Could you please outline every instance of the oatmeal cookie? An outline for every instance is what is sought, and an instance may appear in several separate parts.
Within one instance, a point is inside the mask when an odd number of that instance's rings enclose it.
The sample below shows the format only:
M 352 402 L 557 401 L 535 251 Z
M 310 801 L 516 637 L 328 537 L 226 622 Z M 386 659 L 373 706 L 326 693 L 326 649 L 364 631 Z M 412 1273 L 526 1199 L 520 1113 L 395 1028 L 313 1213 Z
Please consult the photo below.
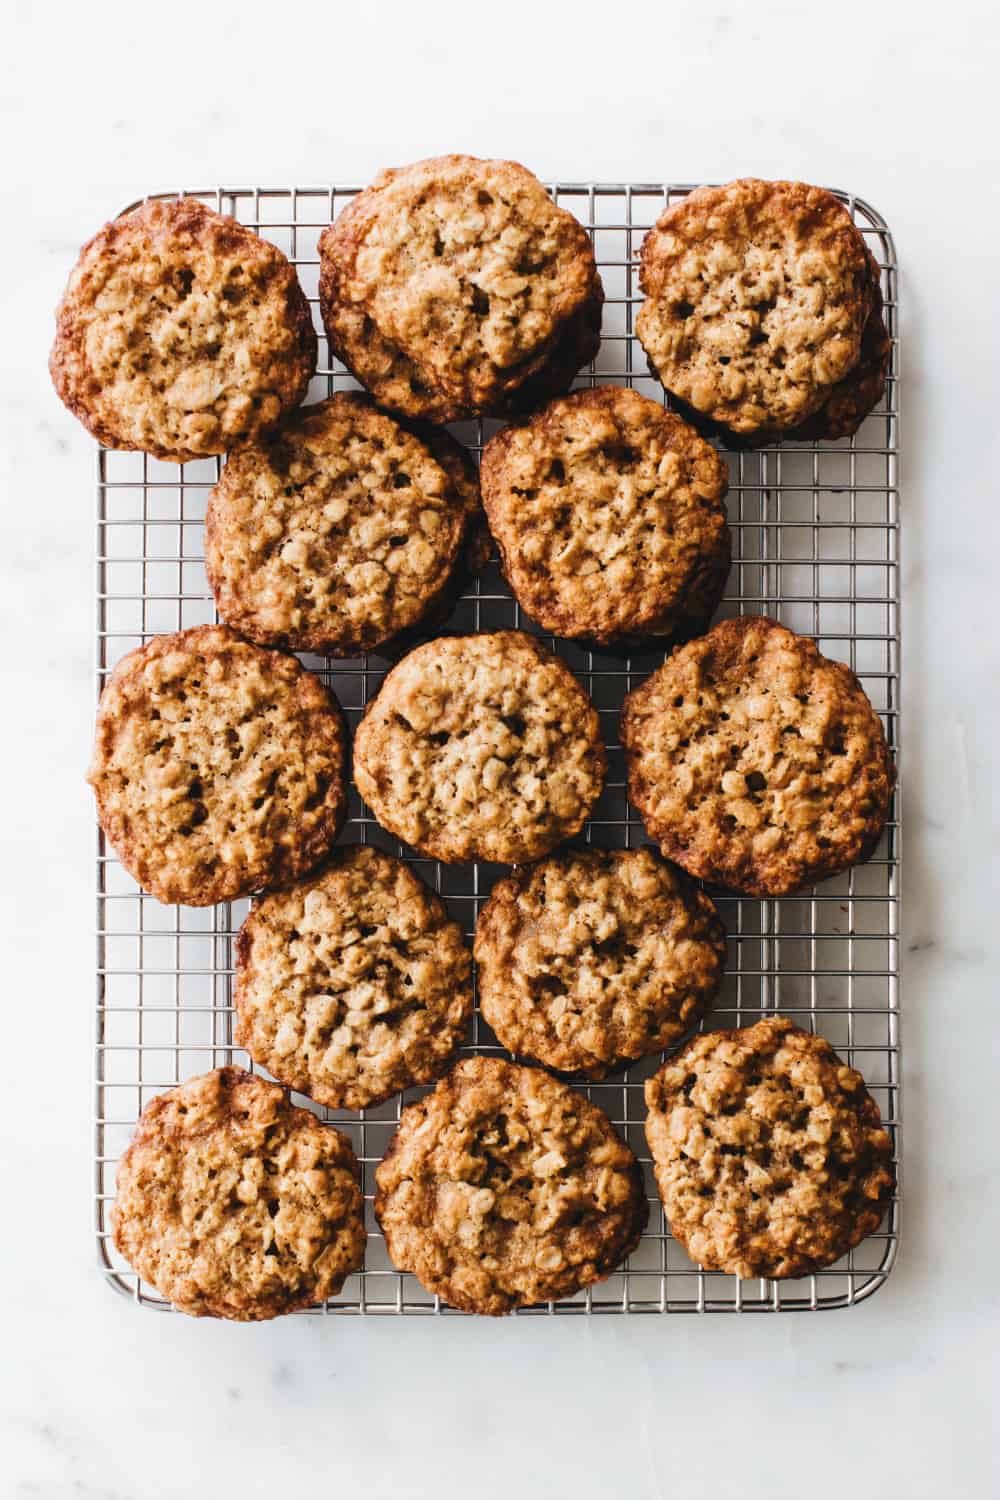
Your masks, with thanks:
M 131 1143 L 120 1160 L 112 1219 L 116 1247 L 141 1276 L 183 1313 L 243 1321 L 265 1320 L 336 1296 L 347 1277 L 362 1266 L 366 1242 L 360 1168 L 347 1137 L 291 1103 L 283 1089 L 236 1067 L 225 1067 L 194 1078 L 154 1099 L 143 1111 Z
M 252 641 L 323 654 L 350 656 L 373 650 L 425 619 L 443 601 L 478 513 L 478 488 L 456 443 L 444 432 L 433 441 L 440 460 L 426 443 L 357 394 L 339 394 L 316 406 L 299 409 L 276 430 L 230 456 L 208 503 L 205 534 L 206 568 L 221 616 Z
M 143 888 L 162 902 L 201 906 L 229 900 L 297 878 L 317 864 L 331 848 L 345 816 L 346 733 L 338 703 L 322 682 L 290 655 L 248 644 L 226 626 L 204 626 L 156 638 L 121 659 L 107 682 L 98 709 L 95 747 L 88 779 L 95 792 L 100 825 L 127 870 Z
M 475 415 L 503 415 L 525 399 L 538 401 L 564 387 L 597 350 L 603 293 L 588 234 L 573 216 L 553 203 L 535 176 L 517 163 L 451 155 L 384 172 L 345 209 L 320 238 L 320 300 L 323 319 L 332 349 L 381 404 L 405 416 L 441 423 Z
M 646 682 L 625 697 L 620 737 L 627 760 L 629 795 L 662 853 L 696 876 L 755 896 L 783 896 L 838 873 L 870 857 L 886 824 L 895 771 L 879 718 L 850 668 L 821 656 L 814 643 L 764 617 L 723 620 L 708 634 L 676 650 Z
M 59 309 L 50 369 L 58 396 L 100 442 L 112 448 L 141 450 L 162 459 L 180 462 L 222 453 L 268 429 L 303 398 L 315 366 L 317 344 L 308 302 L 285 255 L 232 218 L 216 213 L 194 198 L 173 202 L 151 201 L 110 223 L 84 246 Z
M 647 848 L 609 851 L 565 851 L 519 871 L 495 885 L 480 915 L 475 938 L 481 1013 L 507 1050 L 550 1067 L 601 1079 L 614 1067 L 673 1045 L 701 1016 L 718 990 L 726 955 L 725 933 L 713 903 L 680 873 Z
M 580 830 L 601 790 L 607 766 L 598 716 L 585 692 L 560 659 L 531 637 L 515 630 L 436 639 L 416 648 L 391 670 L 367 709 L 355 736 L 354 773 L 358 790 L 382 826 L 424 854 L 448 862 L 481 860 L 517 863 L 540 856 Z
M 769 1017 L 749 1028 L 698 1035 L 646 1083 L 646 1132 L 664 1210 L 673 1235 L 703 1268 L 747 1277 L 799 1277 L 830 1265 L 879 1226 L 894 1186 L 891 1140 L 860 1074 L 844 1064 L 828 1043 L 781 1017 Z
M 375 1212 L 394 1266 L 415 1274 L 427 1289 L 463 1311 L 498 1316 L 521 1306 L 568 1297 L 608 1275 L 637 1245 L 648 1214 L 641 1170 L 631 1150 L 620 1140 L 604 1112 L 568 1086 L 537 1069 L 479 1056 L 458 1063 L 429 1096 L 403 1110 L 399 1127 L 376 1174 Z
M 763 427 L 751 434 L 743 434 L 738 438 L 723 426 L 707 419 L 674 395 L 673 403 L 683 417 L 705 436 L 720 438 L 730 447 L 753 448 L 776 441 L 793 442 L 830 441 L 853 435 L 881 399 L 885 389 L 891 355 L 891 342 L 885 321 L 878 265 L 869 254 L 873 280 L 873 307 L 862 337 L 860 361 L 844 379 L 834 385 L 820 408 L 798 426 L 782 431 Z
M 713 448 L 679 417 L 632 390 L 608 385 L 555 400 L 522 425 L 506 427 L 485 445 L 481 469 L 484 505 L 510 587 L 526 612 L 552 634 L 612 645 L 653 637 L 683 636 L 704 627 L 719 602 L 730 566 L 731 544 L 724 501 L 728 483 L 726 463 Z
M 640 283 L 647 298 L 636 319 L 636 332 L 655 372 L 667 389 L 695 410 L 738 435 L 793 430 L 818 411 L 862 360 L 862 339 L 877 297 L 877 276 L 862 237 L 843 205 L 827 191 L 799 183 L 742 179 L 720 187 L 699 189 L 667 209 L 642 241 Z
M 471 959 L 459 925 L 449 919 L 443 903 L 401 862 L 369 846 L 339 848 L 319 874 L 282 892 L 267 894 L 252 910 L 238 935 L 235 995 L 237 1044 L 284 1084 L 330 1107 L 360 1109 L 382 1102 L 396 1092 L 440 1076 L 464 1036 L 472 1011 Z

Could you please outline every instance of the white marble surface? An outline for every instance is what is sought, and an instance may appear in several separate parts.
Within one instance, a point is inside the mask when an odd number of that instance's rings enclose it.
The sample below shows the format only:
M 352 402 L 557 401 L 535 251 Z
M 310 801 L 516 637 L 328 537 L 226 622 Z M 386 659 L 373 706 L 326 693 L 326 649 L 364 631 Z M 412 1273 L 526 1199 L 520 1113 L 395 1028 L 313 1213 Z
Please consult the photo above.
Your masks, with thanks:
M 323 1491 L 370 1496 L 454 1496 L 829 1497 L 859 1488 L 893 1500 L 987 1495 L 999 1479 L 988 1423 L 996 1401 L 997 843 L 998 646 L 994 624 L 998 534 L 996 89 L 998 25 L 993 5 L 716 3 L 587 6 L 398 4 L 355 7 L 191 4 L 173 5 L 16 6 L 2 23 L 3 193 L 0 586 L 4 670 L 2 928 L 3 1358 L 0 1364 L 0 1494 L 120 1499 Z M 247 1329 L 144 1314 L 108 1293 L 95 1272 L 90 1230 L 91 806 L 81 779 L 91 727 L 92 445 L 54 399 L 44 370 L 53 306 L 78 245 L 112 210 L 145 189 L 244 177 L 275 182 L 365 178 L 378 166 L 450 148 L 519 156 L 545 176 L 717 179 L 749 171 L 853 186 L 893 223 L 902 270 L 906 840 L 904 1236 L 899 1264 L 884 1291 L 854 1311 L 806 1317 L 504 1322 L 293 1320 Z

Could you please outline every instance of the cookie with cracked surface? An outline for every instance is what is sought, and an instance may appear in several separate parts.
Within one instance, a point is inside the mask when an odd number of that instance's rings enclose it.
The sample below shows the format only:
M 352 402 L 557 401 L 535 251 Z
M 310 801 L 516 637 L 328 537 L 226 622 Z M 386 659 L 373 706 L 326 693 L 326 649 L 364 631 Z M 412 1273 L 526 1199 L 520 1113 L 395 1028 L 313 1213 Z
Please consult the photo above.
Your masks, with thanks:
M 589 698 L 562 661 L 533 638 L 517 630 L 500 632 L 440 638 L 417 647 L 390 671 L 366 711 L 355 735 L 354 774 L 358 790 L 382 826 L 414 848 L 445 862 L 480 860 L 516 863 L 539 857 L 579 831 L 601 791 L 607 766 L 598 716 Z
M 860 1074 L 842 1062 L 828 1042 L 801 1029 L 783 1017 L 769 1017 L 748 1028 L 700 1035 L 645 1083 L 646 1131 L 664 1211 L 674 1236 L 703 1268 L 748 1277 L 798 1277 L 830 1265 L 879 1227 L 894 1186 L 891 1139 Z
M 351 392 L 295 412 L 279 428 L 229 456 L 208 503 L 205 540 L 206 571 L 222 618 L 252 640 L 294 650 L 348 657 L 373 650 L 425 620 L 444 599 L 479 511 L 475 470 L 447 433 L 434 440 L 439 459 L 425 441 L 376 408 L 368 398 Z
M 284 1089 L 236 1067 L 225 1067 L 199 1076 L 155 1098 L 143 1111 L 133 1137 L 119 1164 L 112 1224 L 116 1246 L 140 1276 L 183 1313 L 245 1321 L 264 1320 L 335 1297 L 348 1276 L 362 1266 L 366 1242 L 360 1168 L 348 1138 L 290 1102 Z
M 315 366 L 317 344 L 308 302 L 285 255 L 232 218 L 220 215 L 193 198 L 173 201 L 151 201 L 108 224 L 84 246 L 59 308 L 50 370 L 59 397 L 98 441 L 112 448 L 144 451 L 161 459 L 182 462 L 224 452 L 275 425 L 304 395 Z
M 518 163 L 449 155 L 386 171 L 352 201 L 320 238 L 320 306 L 332 349 L 381 404 L 404 416 L 441 423 L 478 415 L 503 415 L 525 399 L 540 400 L 569 384 L 577 369 L 596 353 L 603 293 L 587 231 L 570 213 L 554 204 L 535 176 Z
M 766 618 L 750 616 L 722 621 L 705 636 L 677 649 L 648 680 L 625 697 L 621 720 L 621 740 L 626 756 L 629 795 L 663 854 L 695 876 L 754 896 L 782 896 L 837 874 L 871 856 L 886 823 L 895 775 L 882 724 L 853 671 L 822 656 L 813 642 Z
M 713 903 L 678 871 L 648 848 L 632 850 L 565 851 L 518 871 L 495 885 L 478 919 L 475 941 L 481 1012 L 503 1045 L 516 1055 L 597 1080 L 620 1065 L 673 1045 L 698 1021 L 718 991 L 726 955 L 725 933 Z
M 727 466 L 716 450 L 677 415 L 630 389 L 607 385 L 555 400 L 524 424 L 505 428 L 485 445 L 481 468 L 483 502 L 510 587 L 525 611 L 545 629 L 561 636 L 614 646 L 653 637 L 688 635 L 705 625 L 720 600 L 730 566 L 731 542 L 724 501 L 728 485 Z
M 403 1110 L 396 1134 L 376 1172 L 375 1212 L 394 1266 L 417 1276 L 423 1286 L 463 1311 L 499 1316 L 522 1306 L 568 1297 L 608 1275 L 637 1245 L 648 1214 L 641 1168 L 601 1108 L 541 1070 L 479 1056 L 458 1063 L 427 1097 Z
M 762 432 L 789 433 L 817 412 L 862 360 L 862 340 L 878 294 L 872 259 L 846 208 L 826 190 L 799 183 L 742 179 L 723 186 L 699 189 L 666 210 L 645 237 L 641 251 L 640 284 L 646 296 L 635 329 L 655 373 L 667 389 L 699 413 L 742 437 Z
M 98 710 L 95 745 L 88 779 L 95 793 L 100 824 L 122 863 L 141 887 L 162 902 L 201 906 L 234 899 L 302 876 L 328 854 L 346 814 L 346 732 L 338 703 L 316 675 L 305 670 L 293 656 L 252 645 L 222 625 L 204 626 L 155 638 L 119 661 L 103 690 Z
M 411 1085 L 427 1083 L 442 1074 L 462 1040 L 472 1013 L 471 958 L 458 922 L 451 921 L 441 900 L 401 861 L 368 846 L 339 848 L 320 873 L 281 892 L 267 894 L 252 910 L 238 935 L 235 992 L 236 1042 L 280 1082 L 330 1107 L 360 1109 L 376 1104 Z
M 834 386 L 819 409 L 797 427 L 781 431 L 764 428 L 738 439 L 718 423 L 707 420 L 687 404 L 674 397 L 674 404 L 695 428 L 707 436 L 720 437 L 731 447 L 752 448 L 776 441 L 797 442 L 831 441 L 853 435 L 883 397 L 891 358 L 891 341 L 885 321 L 883 299 L 879 283 L 879 267 L 869 252 L 873 283 L 873 307 L 862 336 L 860 361 L 844 378 Z

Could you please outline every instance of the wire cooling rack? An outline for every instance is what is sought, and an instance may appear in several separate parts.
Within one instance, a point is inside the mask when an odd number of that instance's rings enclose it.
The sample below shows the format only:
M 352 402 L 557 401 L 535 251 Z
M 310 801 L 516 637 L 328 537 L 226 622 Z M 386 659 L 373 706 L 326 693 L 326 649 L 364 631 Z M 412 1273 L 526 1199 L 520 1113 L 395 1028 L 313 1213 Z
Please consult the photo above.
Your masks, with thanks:
M 893 353 L 885 401 L 851 441 L 767 447 L 728 455 L 734 563 L 721 614 L 765 613 L 816 639 L 822 651 L 857 670 L 899 754 L 899 649 L 897 469 L 897 278 L 894 246 L 885 220 L 861 199 L 839 193 L 879 263 Z M 247 902 L 202 909 L 164 907 L 139 891 L 99 834 L 97 856 L 97 947 L 95 1216 L 100 1268 L 110 1284 L 147 1308 L 169 1306 L 117 1255 L 108 1226 L 116 1164 L 143 1107 L 155 1094 L 213 1066 L 251 1061 L 233 1042 L 233 948 Z M 871 862 L 806 894 L 777 900 L 717 897 L 729 934 L 729 970 L 708 1027 L 741 1026 L 777 1010 L 824 1036 L 864 1075 L 899 1148 L 898 958 L 900 857 L 898 792 L 886 833 Z M 140 455 L 101 450 L 97 456 L 97 689 L 120 656 L 157 634 L 206 623 L 216 618 L 203 567 L 203 518 L 218 461 L 171 465 Z M 699 1270 L 669 1234 L 656 1191 L 643 1132 L 643 1081 L 659 1063 L 654 1057 L 585 1090 L 610 1116 L 644 1165 L 651 1219 L 639 1247 L 616 1275 L 569 1301 L 523 1310 L 521 1316 L 572 1313 L 773 1312 L 850 1306 L 873 1294 L 891 1273 L 898 1237 L 898 1201 L 892 1203 L 882 1228 L 834 1267 L 795 1281 L 748 1280 Z M 695 185 L 552 184 L 549 189 L 591 232 L 607 296 L 601 351 L 577 383 L 617 382 L 662 399 L 632 331 L 639 294 L 636 257 L 643 234 L 664 208 Z M 315 400 L 355 384 L 328 352 L 318 314 L 318 236 L 357 188 L 228 188 L 193 193 L 276 243 L 296 265 L 320 333 L 321 364 L 308 395 Z M 316 1314 L 444 1314 L 452 1311 L 391 1265 L 371 1209 L 375 1168 L 413 1091 L 379 1108 L 358 1112 L 317 1110 L 350 1137 L 363 1166 L 369 1239 L 365 1268 Z M 646 842 L 641 823 L 627 802 L 617 723 L 622 696 L 660 663 L 663 652 L 617 656 L 545 637 L 589 689 L 601 717 L 611 765 L 605 790 L 584 835 L 587 843 L 614 848 Z M 407 859 L 444 898 L 471 938 L 478 912 L 501 867 L 450 867 L 416 856 L 379 827 L 353 791 L 343 841 L 369 842 Z M 493 561 L 457 606 L 448 630 L 533 629 L 512 599 Z M 353 727 L 389 667 L 383 657 L 343 662 L 303 657 L 333 687 Z M 477 452 L 499 423 L 469 423 L 453 430 Z M 501 1050 L 477 1011 L 467 1052 Z

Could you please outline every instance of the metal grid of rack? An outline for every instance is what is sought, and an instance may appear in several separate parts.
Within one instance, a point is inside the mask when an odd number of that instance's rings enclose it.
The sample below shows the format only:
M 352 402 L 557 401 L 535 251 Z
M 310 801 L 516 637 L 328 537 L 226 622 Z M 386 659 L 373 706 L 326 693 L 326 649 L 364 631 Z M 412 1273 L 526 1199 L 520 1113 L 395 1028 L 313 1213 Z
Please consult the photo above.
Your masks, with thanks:
M 882 216 L 857 197 L 839 192 L 882 268 L 882 285 L 893 352 L 886 398 L 853 439 L 728 454 L 734 562 L 721 614 L 765 613 L 816 639 L 825 654 L 850 663 L 882 716 L 895 754 L 899 744 L 898 364 L 896 259 L 892 238 Z M 230 1062 L 253 1066 L 232 1040 L 233 944 L 248 902 L 203 909 L 165 907 L 140 892 L 98 833 L 94 1216 L 100 1268 L 108 1283 L 146 1307 L 169 1306 L 117 1255 L 108 1226 L 116 1164 L 142 1108 L 155 1094 L 193 1075 Z M 726 983 L 706 1026 L 740 1026 L 776 1010 L 826 1036 L 864 1075 L 899 1148 L 899 795 L 872 861 L 803 895 L 777 900 L 717 896 L 730 939 Z M 171 466 L 139 454 L 100 450 L 97 456 L 97 690 L 119 657 L 157 633 L 193 626 L 216 618 L 202 562 L 203 519 L 218 460 Z M 605 1109 L 644 1165 L 650 1204 L 650 1224 L 637 1250 L 611 1279 L 566 1302 L 522 1310 L 519 1316 L 577 1313 L 757 1312 L 835 1308 L 856 1304 L 877 1290 L 893 1268 L 898 1236 L 899 1201 L 894 1201 L 879 1232 L 830 1269 L 793 1281 L 746 1280 L 699 1270 L 669 1234 L 655 1188 L 643 1133 L 643 1081 L 660 1062 L 655 1057 L 585 1091 Z M 590 229 L 607 296 L 600 353 L 576 383 L 624 383 L 661 400 L 632 329 L 639 293 L 636 256 L 644 233 L 667 204 L 685 195 L 695 184 L 551 184 L 548 190 Z M 296 265 L 320 332 L 320 361 L 309 400 L 356 384 L 328 352 L 317 311 L 318 236 L 358 189 L 228 187 L 193 193 L 276 243 Z M 371 1210 L 375 1168 L 413 1091 L 371 1111 L 316 1111 L 349 1135 L 362 1164 L 370 1238 L 365 1266 L 333 1300 L 310 1314 L 448 1314 L 451 1310 L 391 1265 Z M 584 840 L 611 848 L 646 842 L 640 820 L 628 804 L 616 723 L 623 694 L 661 663 L 663 652 L 619 656 L 544 637 L 588 687 L 602 718 L 611 769 Z M 446 901 L 471 938 L 478 912 L 501 868 L 492 866 L 449 867 L 418 857 L 381 829 L 353 791 L 343 841 L 370 842 L 409 860 Z M 458 605 L 447 630 L 535 629 L 521 614 L 492 561 Z M 303 657 L 333 687 L 353 727 L 390 664 L 377 656 L 338 662 Z M 478 452 L 498 423 L 457 424 L 456 435 Z M 500 1051 L 477 1009 L 466 1051 Z

